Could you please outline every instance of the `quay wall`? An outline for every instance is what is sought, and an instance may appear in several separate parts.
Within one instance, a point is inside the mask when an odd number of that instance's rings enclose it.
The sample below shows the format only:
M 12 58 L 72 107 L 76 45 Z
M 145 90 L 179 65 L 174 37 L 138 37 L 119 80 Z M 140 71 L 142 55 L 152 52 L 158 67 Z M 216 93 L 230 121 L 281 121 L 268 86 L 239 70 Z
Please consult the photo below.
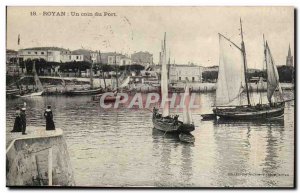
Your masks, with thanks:
M 190 87 L 192 90 L 192 92 L 214 92 L 216 89 L 216 83 L 189 83 Z M 267 84 L 265 81 L 263 85 L 262 85 L 254 83 L 249 83 L 249 89 L 251 92 L 266 91 L 267 89 Z M 281 86 L 283 90 L 292 90 L 294 89 L 294 85 L 291 83 L 281 83 Z M 175 85 L 174 84 L 174 88 L 181 89 L 183 89 L 185 84 L 183 83 L 179 83 Z
M 66 143 L 62 135 L 62 130 L 53 132 L 56 134 L 49 136 L 42 136 L 22 138 L 14 139 L 11 143 L 7 149 L 6 156 L 6 186 L 49 186 L 49 173 L 48 175 L 49 167 L 49 152 L 52 152 L 51 156 L 52 164 L 52 186 L 71 186 L 75 185 L 74 177 L 71 165 Z

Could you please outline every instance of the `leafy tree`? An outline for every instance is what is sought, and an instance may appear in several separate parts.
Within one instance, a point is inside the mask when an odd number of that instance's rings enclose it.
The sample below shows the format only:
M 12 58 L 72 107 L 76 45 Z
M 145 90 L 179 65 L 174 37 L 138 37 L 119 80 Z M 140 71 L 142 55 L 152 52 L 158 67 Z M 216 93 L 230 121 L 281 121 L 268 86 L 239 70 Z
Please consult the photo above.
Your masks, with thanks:
M 204 81 L 211 82 L 215 81 L 216 79 L 217 81 L 218 75 L 218 71 L 206 71 L 202 73 L 202 77 Z
M 279 66 L 277 67 L 278 71 L 279 77 L 280 82 L 293 82 L 294 80 L 294 72 L 295 74 L 294 67 L 292 66 Z

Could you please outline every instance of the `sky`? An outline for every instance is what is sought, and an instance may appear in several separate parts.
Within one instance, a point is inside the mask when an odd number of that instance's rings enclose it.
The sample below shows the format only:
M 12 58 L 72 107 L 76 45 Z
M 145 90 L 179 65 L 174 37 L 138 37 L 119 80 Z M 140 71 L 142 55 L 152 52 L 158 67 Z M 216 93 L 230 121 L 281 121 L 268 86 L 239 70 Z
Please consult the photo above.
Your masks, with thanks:
M 292 54 L 294 51 L 294 7 L 289 7 L 7 7 L 7 49 L 18 49 L 31 47 L 50 46 L 61 47 L 72 50 L 83 48 L 105 52 L 113 51 L 129 54 L 140 51 L 148 51 L 153 54 L 155 63 L 157 64 L 164 32 L 167 34 L 167 52 L 170 53 L 171 63 L 184 64 L 191 62 L 203 66 L 213 66 L 219 64 L 219 42 L 218 33 L 223 34 L 239 46 L 241 42 L 240 31 L 240 18 L 242 18 L 248 68 L 263 69 L 263 33 L 268 43 L 276 65 L 285 65 L 289 45 L 290 43 Z M 56 12 L 65 12 L 67 16 L 46 16 L 42 13 L 51 11 Z M 114 16 L 103 16 L 104 12 L 116 14 Z M 80 16 L 71 16 L 75 11 Z M 36 12 L 37 16 L 31 16 L 31 12 Z M 18 45 L 18 34 L 20 34 L 20 45 Z M 103 14 L 96 17 L 95 12 Z M 93 14 L 88 17 L 87 13 Z

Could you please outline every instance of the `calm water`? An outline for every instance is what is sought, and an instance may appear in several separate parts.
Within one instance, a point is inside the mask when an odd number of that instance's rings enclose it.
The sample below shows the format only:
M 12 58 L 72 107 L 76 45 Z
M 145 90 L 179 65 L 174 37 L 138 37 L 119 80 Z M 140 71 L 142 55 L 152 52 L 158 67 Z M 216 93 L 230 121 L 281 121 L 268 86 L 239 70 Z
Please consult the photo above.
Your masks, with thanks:
M 200 114 L 211 112 L 211 106 L 215 97 L 214 93 L 197 95 L 197 99 L 201 104 L 201 108 L 193 113 L 193 119 L 197 128 L 193 133 L 196 140 L 194 144 L 186 144 L 179 141 L 178 136 L 169 135 L 153 129 L 150 111 L 124 108 L 103 110 L 87 96 L 81 97 L 42 97 L 27 99 L 7 99 L 7 132 L 12 129 L 14 116 L 15 106 L 27 103 L 27 113 L 28 125 L 35 125 L 46 126 L 43 117 L 43 112 L 46 105 L 52 105 L 56 126 L 63 129 L 74 171 L 76 184 L 80 186 L 187 186 L 207 187 L 244 186 L 264 187 L 269 186 L 292 186 L 294 169 L 294 102 L 286 103 L 284 120 L 280 121 L 257 122 L 236 122 L 202 121 Z M 287 91 L 284 98 L 294 98 L 293 93 Z M 254 93 L 256 100 L 258 95 Z

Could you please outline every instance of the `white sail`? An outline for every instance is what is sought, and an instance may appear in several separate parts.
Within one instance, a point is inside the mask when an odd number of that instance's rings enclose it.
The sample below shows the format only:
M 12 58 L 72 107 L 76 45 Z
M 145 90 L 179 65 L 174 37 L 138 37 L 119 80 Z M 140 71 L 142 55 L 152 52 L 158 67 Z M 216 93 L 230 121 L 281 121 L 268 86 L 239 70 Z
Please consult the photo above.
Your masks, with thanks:
M 119 87 L 119 88 L 123 88 L 128 86 L 130 81 L 130 76 L 129 76 L 124 80 L 123 80 Z
M 190 88 L 187 84 L 185 87 L 184 99 L 183 114 L 183 123 L 188 124 L 192 124 L 192 117 L 191 112 L 189 107 L 190 103 Z
M 265 57 L 267 73 L 267 97 L 269 102 L 271 102 L 271 99 L 276 89 L 278 88 L 281 96 L 282 98 L 282 90 L 280 86 L 279 79 L 279 77 L 277 69 L 274 63 L 274 61 L 271 53 L 267 42 L 266 41 L 265 50 Z
M 168 72 L 167 68 L 166 57 L 166 34 L 165 32 L 163 44 L 162 46 L 161 59 L 162 64 L 161 77 L 161 89 L 162 101 L 167 101 L 168 95 L 168 77 L 167 72 Z M 163 108 L 162 116 L 165 117 L 169 115 L 169 106 L 168 102 L 165 102 Z
M 220 106 L 228 104 L 234 100 L 238 97 L 245 87 L 245 79 L 243 61 L 243 54 L 241 49 L 223 35 L 219 34 L 219 71 L 217 84 L 216 97 L 216 106 Z
M 36 87 L 38 90 L 39 91 L 43 91 L 43 87 L 41 82 L 38 76 L 36 71 L 35 62 L 33 62 L 33 67 L 32 71 L 34 76 L 34 79 Z
M 60 73 L 58 73 L 59 77 L 61 78 L 63 87 L 66 87 L 66 83 L 64 79 L 62 77 Z

